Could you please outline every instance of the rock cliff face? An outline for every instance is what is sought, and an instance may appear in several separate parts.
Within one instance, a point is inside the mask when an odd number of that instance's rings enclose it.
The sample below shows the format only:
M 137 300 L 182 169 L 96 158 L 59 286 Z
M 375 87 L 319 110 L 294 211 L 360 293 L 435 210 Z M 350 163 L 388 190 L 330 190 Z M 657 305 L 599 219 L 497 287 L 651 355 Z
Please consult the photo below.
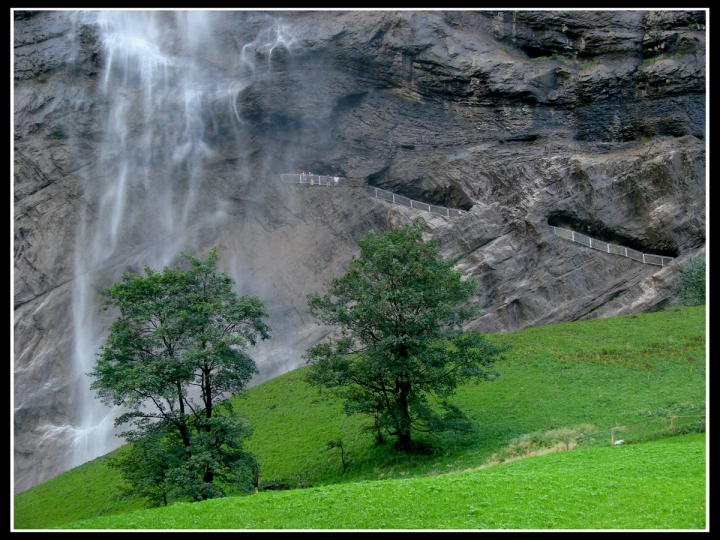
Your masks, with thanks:
M 483 313 L 467 327 L 484 332 L 509 332 L 531 326 L 659 309 L 674 294 L 673 277 L 684 256 L 705 248 L 705 129 L 705 12 L 614 11 L 344 12 L 15 12 L 14 33 L 14 217 L 15 487 L 18 492 L 118 446 L 112 431 L 113 414 L 94 401 L 86 378 L 113 314 L 99 311 L 102 290 L 126 272 L 178 264 L 180 250 L 203 255 L 216 244 L 222 269 L 235 278 L 239 291 L 259 295 L 270 309 L 273 338 L 255 351 L 263 380 L 302 365 L 301 353 L 330 330 L 315 325 L 306 313 L 306 294 L 324 290 L 345 269 L 360 235 L 422 217 L 448 257 L 460 257 L 462 271 L 479 279 L 476 301 Z M 433 204 L 468 210 L 453 220 L 381 202 L 358 188 L 309 188 L 281 184 L 279 173 L 343 174 L 354 186 L 373 185 Z M 549 223 L 642 251 L 677 258 L 666 267 L 647 265 L 561 240 L 552 234 Z

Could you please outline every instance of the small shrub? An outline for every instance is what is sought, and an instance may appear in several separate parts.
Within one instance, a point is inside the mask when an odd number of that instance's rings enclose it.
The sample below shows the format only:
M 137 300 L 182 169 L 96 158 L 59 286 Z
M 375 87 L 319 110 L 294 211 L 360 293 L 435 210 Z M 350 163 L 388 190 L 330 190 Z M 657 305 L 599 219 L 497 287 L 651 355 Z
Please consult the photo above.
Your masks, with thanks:
M 332 440 L 328 441 L 326 446 L 325 451 L 331 450 L 337 447 L 340 451 L 340 455 L 342 466 L 342 474 L 344 474 L 347 468 L 349 462 L 349 458 L 344 444 L 342 438 Z
M 673 54 L 662 54 L 658 56 L 642 60 L 642 64 L 645 65 L 652 64 L 659 61 L 669 59 L 676 59 L 681 57 L 680 53 Z
M 701 305 L 705 304 L 706 300 L 706 262 L 704 254 L 696 257 L 691 257 L 680 267 L 680 274 L 677 280 L 678 291 L 675 305 L 684 305 L 688 306 Z
M 523 435 L 510 441 L 508 445 L 499 452 L 492 455 L 485 465 L 505 462 L 524 457 L 536 456 L 566 450 L 565 438 L 567 437 L 569 450 L 578 447 L 579 440 L 595 430 L 595 426 L 588 424 L 582 424 L 578 426 L 560 428 L 547 431 L 538 431 Z

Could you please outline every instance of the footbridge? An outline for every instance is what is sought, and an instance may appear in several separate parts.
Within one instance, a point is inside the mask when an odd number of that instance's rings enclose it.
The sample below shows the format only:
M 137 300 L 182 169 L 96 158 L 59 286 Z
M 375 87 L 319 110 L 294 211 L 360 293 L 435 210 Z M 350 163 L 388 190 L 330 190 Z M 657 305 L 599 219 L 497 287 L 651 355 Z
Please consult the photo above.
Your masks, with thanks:
M 300 174 L 281 174 L 281 182 L 288 184 L 301 184 L 321 186 L 348 187 L 346 178 L 338 176 L 331 176 L 307 174 L 302 173 Z
M 599 251 L 626 257 L 641 263 L 663 266 L 675 259 L 668 257 L 643 253 L 629 248 L 604 242 L 574 231 L 553 226 L 550 227 L 553 233 L 558 237 L 575 242 Z
M 381 199 L 390 203 L 399 205 L 448 217 L 457 217 L 466 213 L 466 211 L 444 207 L 434 205 L 414 200 L 400 195 L 393 192 L 370 186 L 365 186 L 366 191 L 375 197 Z
M 367 185 L 362 187 L 371 195 L 386 202 L 403 206 L 413 209 L 428 212 L 447 217 L 457 217 L 466 213 L 466 211 L 439 206 L 411 199 L 393 192 Z M 332 176 L 305 174 L 281 174 L 281 182 L 288 184 L 300 184 L 312 186 L 343 187 L 358 187 L 349 184 L 346 178 L 337 176 Z
M 669 257 L 643 253 L 627 247 L 611 244 L 568 229 L 551 226 L 552 233 L 561 238 L 584 245 L 592 249 L 628 258 L 646 264 L 664 266 L 675 259 Z M 466 211 L 439 206 L 414 200 L 396 193 L 372 186 L 366 185 L 362 187 L 372 196 L 390 203 L 447 217 L 457 217 L 463 215 Z M 338 176 L 315 175 L 299 173 L 301 174 L 281 174 L 281 181 L 286 184 L 301 184 L 311 186 L 342 187 L 358 187 L 349 185 L 346 178 Z

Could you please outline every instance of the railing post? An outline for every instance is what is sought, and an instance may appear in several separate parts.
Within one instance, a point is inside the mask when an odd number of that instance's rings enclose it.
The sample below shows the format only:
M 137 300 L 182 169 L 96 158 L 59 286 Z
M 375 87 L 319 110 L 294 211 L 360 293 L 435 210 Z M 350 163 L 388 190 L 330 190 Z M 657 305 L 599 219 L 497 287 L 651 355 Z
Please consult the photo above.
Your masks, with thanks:
M 449 218 L 449 208 L 446 208 L 447 217 Z
M 643 252 L 642 257 L 642 261 L 644 265 L 645 263 L 645 255 Z
M 396 194 L 392 193 L 392 201 L 394 205 L 395 203 L 395 195 Z
M 573 243 L 575 241 L 574 232 L 575 231 L 571 231 L 572 239 Z
M 410 201 L 411 205 L 410 203 L 411 210 L 413 208 L 412 204 L 413 202 L 412 198 Z
M 625 249 L 625 256 L 628 257 L 627 251 L 627 247 L 623 248 Z

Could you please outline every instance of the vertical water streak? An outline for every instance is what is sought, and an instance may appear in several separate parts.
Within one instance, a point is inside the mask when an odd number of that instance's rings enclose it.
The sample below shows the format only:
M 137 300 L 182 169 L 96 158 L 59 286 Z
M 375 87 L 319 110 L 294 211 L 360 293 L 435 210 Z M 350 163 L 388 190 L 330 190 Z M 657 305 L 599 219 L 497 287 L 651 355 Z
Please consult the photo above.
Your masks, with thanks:
M 222 190 L 214 190 L 216 179 L 206 173 L 208 161 L 216 158 L 217 146 L 235 146 L 232 175 L 233 189 L 243 189 L 252 178 L 252 165 L 241 158 L 249 153 L 244 144 L 242 115 L 238 109 L 239 95 L 255 80 L 271 71 L 263 65 L 256 65 L 255 57 L 271 59 L 278 47 L 289 51 L 295 42 L 288 28 L 274 18 L 263 14 L 247 25 L 249 34 L 231 33 L 229 40 L 235 39 L 237 58 L 221 57 L 220 27 L 226 17 L 202 12 L 109 11 L 68 13 L 80 25 L 93 27 L 101 46 L 103 65 L 96 84 L 95 111 L 103 111 L 100 142 L 96 143 L 91 166 L 78 171 L 83 180 L 83 201 L 77 231 L 72 303 L 74 336 L 73 393 L 70 425 L 46 426 L 44 439 L 72 440 L 70 468 L 106 453 L 122 444 L 113 425 L 119 411 L 104 406 L 89 388 L 92 381 L 85 375 L 92 370 L 108 327 L 116 313 L 98 311 L 102 303 L 102 290 L 121 278 L 123 270 L 141 271 L 146 265 L 156 269 L 177 263 L 179 251 L 195 252 L 206 247 L 199 233 L 202 229 L 216 231 L 225 224 L 227 203 Z M 239 284 L 243 264 L 232 256 L 230 273 Z M 231 120 L 222 122 L 223 136 L 213 132 L 219 112 Z
M 195 203 L 196 183 L 203 166 L 203 159 L 212 153 L 203 140 L 204 127 L 201 115 L 203 78 L 193 56 L 211 28 L 205 15 L 188 12 L 174 14 L 179 32 L 171 32 L 170 13 L 114 11 L 87 14 L 85 22 L 94 25 L 100 36 L 105 63 L 98 98 L 106 102 L 108 111 L 96 166 L 85 178 L 88 201 L 78 231 L 73 299 L 76 377 L 78 381 L 77 404 L 82 412 L 82 420 L 74 426 L 72 466 L 78 465 L 121 444 L 114 435 L 113 420 L 118 413 L 102 405 L 89 389 L 90 380 L 84 375 L 92 370 L 106 327 L 98 319 L 97 310 L 102 300 L 99 291 L 109 284 L 108 275 L 117 280 L 122 269 L 115 266 L 139 249 L 145 249 L 144 263 L 156 268 L 169 264 L 186 244 L 183 235 Z

